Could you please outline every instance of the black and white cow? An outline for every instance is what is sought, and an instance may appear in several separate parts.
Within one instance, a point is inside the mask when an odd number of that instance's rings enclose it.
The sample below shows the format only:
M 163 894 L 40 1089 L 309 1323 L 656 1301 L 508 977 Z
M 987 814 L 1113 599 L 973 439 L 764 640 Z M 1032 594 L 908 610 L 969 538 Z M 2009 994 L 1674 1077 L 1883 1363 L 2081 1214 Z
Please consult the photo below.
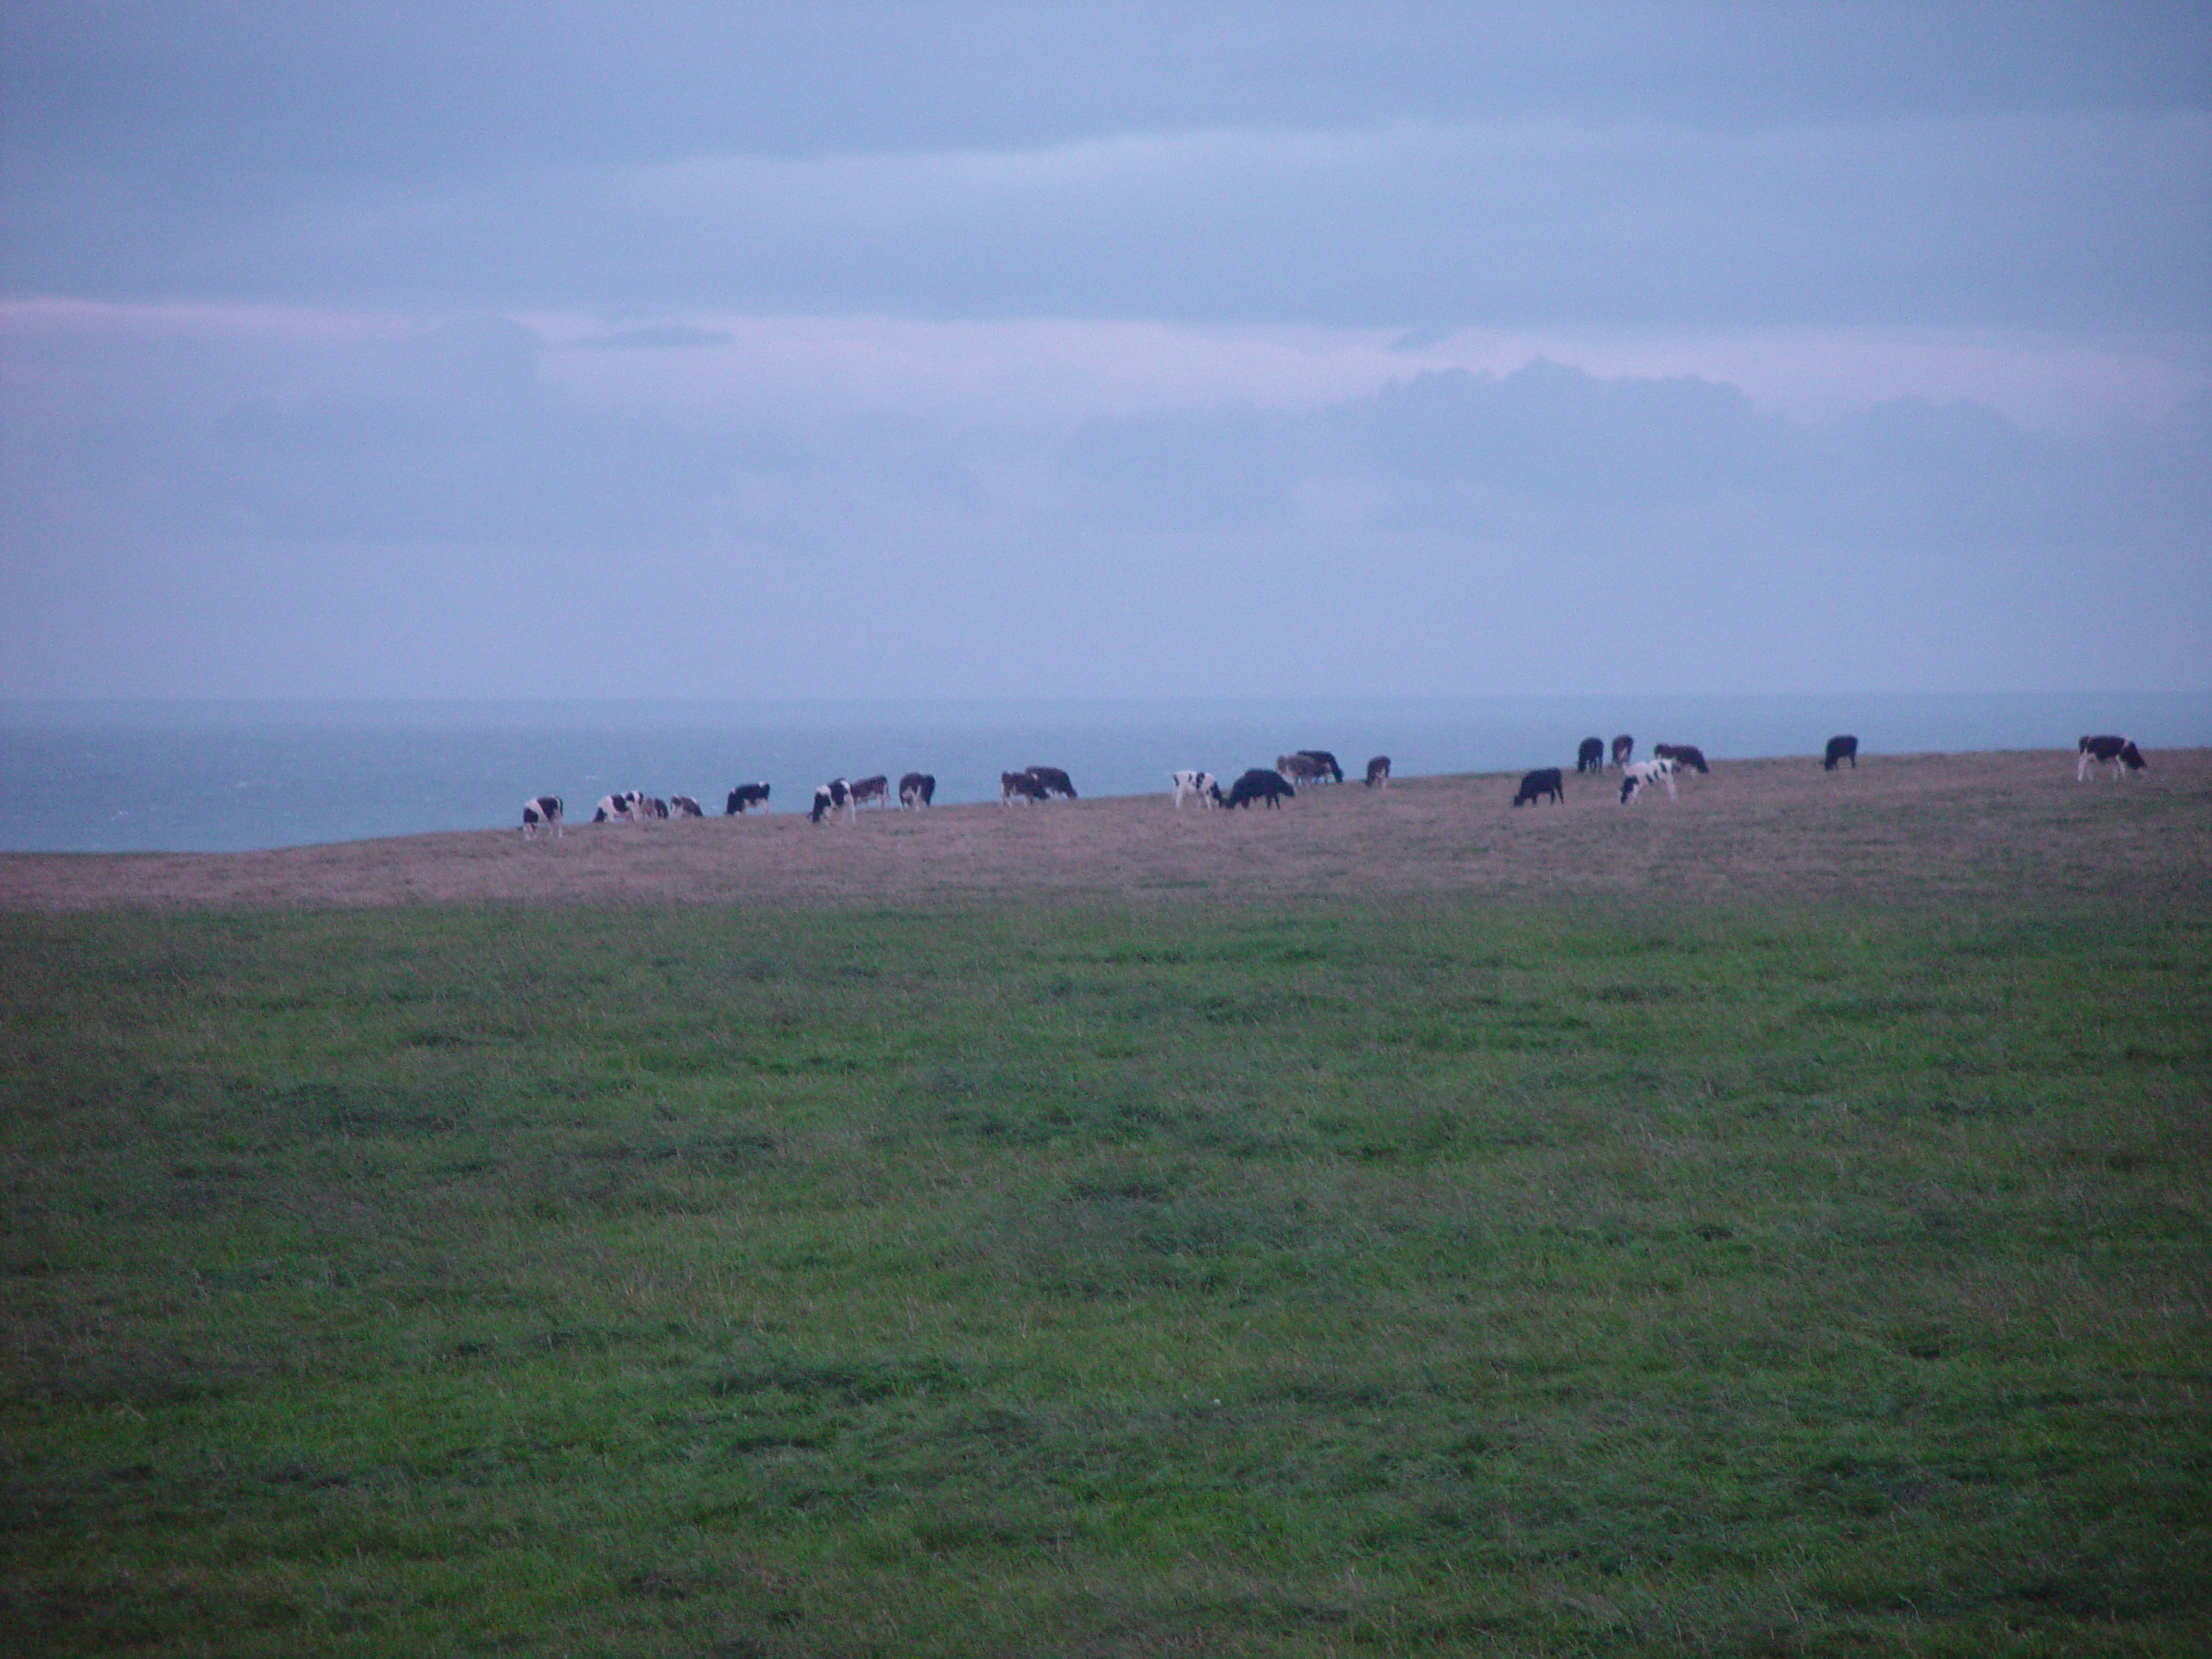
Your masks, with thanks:
M 1578 774 L 1604 770 L 1605 748 L 1603 740 L 1594 736 L 1582 740 L 1578 749 L 1576 769 Z
M 2148 765 L 2138 746 L 2126 737 L 2111 734 L 2082 736 L 2078 742 L 2077 781 L 2084 781 L 2093 763 L 2109 766 L 2115 783 L 2132 772 L 2145 771 Z
M 838 779 L 818 786 L 815 791 L 809 821 L 818 824 L 841 810 L 847 811 L 849 822 L 853 821 L 855 816 L 849 784 L 845 779 Z
M 1635 743 L 1633 736 L 1627 734 L 1620 734 L 1613 738 L 1611 747 L 1611 763 L 1617 766 L 1625 766 L 1632 758 Z
M 726 803 L 725 816 L 734 816 L 744 813 L 750 808 L 756 805 L 765 811 L 769 810 L 770 786 L 766 781 L 738 785 L 729 791 Z
M 888 776 L 880 774 L 849 784 L 849 787 L 853 805 L 856 808 L 868 804 L 887 809 L 891 801 Z
M 1378 755 L 1370 759 L 1367 765 L 1363 781 L 1367 787 L 1388 787 L 1391 775 L 1391 760 L 1389 755 Z
M 1700 747 L 1693 745 L 1671 745 L 1663 743 L 1654 746 L 1653 753 L 1656 758 L 1671 760 L 1678 772 L 1695 772 L 1702 775 L 1709 774 L 1709 766 Z
M 1336 784 L 1343 783 L 1344 774 L 1332 753 L 1326 751 L 1308 749 L 1297 752 L 1302 756 L 1319 764 L 1322 769 L 1322 773 L 1316 776 L 1314 782 L 1325 781 Z
M 696 798 L 683 795 L 677 795 L 670 798 L 669 805 L 671 813 L 677 817 L 700 818 L 703 817 L 702 809 Z
M 1224 798 L 1216 779 L 1211 772 L 1201 770 L 1182 770 L 1171 773 L 1174 806 L 1179 811 L 1186 795 L 1195 795 L 1201 810 L 1222 805 Z
M 901 810 L 917 810 L 931 805 L 937 781 L 933 774 L 910 772 L 903 776 L 899 785 L 899 799 Z
M 1045 785 L 1029 771 L 1017 772 L 1001 772 L 1001 806 L 1012 805 L 1017 799 L 1026 803 L 1041 804 L 1048 798 Z
M 1646 761 L 1625 763 L 1622 768 L 1623 775 L 1619 799 L 1622 805 L 1630 804 L 1644 786 L 1656 780 L 1663 782 L 1670 799 L 1678 798 L 1674 779 L 1675 762 L 1669 759 L 1656 758 Z
M 613 822 L 636 822 L 640 816 L 645 797 L 640 791 L 627 791 L 603 797 L 595 808 L 593 822 L 596 823 Z
M 1844 760 L 1848 760 L 1853 769 L 1856 770 L 1856 759 L 1859 749 L 1859 740 L 1854 734 L 1840 734 L 1830 738 L 1827 744 L 1822 765 L 1825 771 L 1834 772 Z
M 670 806 L 666 800 L 657 798 L 647 798 L 639 803 L 639 817 L 665 821 L 671 815 Z
M 1229 808 L 1248 807 L 1255 800 L 1263 800 L 1272 810 L 1282 798 L 1294 798 L 1297 791 L 1280 772 L 1255 767 L 1247 770 L 1233 785 L 1227 802 Z
M 523 810 L 521 830 L 524 840 L 534 839 L 538 830 L 549 829 L 556 838 L 564 834 L 563 804 L 560 797 L 541 796 L 525 802 Z
M 1562 771 L 1558 766 L 1532 770 L 1525 773 L 1520 782 L 1519 790 L 1510 804 L 1515 807 L 1526 804 L 1536 804 L 1548 796 L 1557 804 L 1564 804 Z
M 1027 772 L 1045 791 L 1044 799 L 1056 795 L 1071 800 L 1077 799 L 1077 791 L 1068 773 L 1059 768 L 1033 765 L 1027 769 Z

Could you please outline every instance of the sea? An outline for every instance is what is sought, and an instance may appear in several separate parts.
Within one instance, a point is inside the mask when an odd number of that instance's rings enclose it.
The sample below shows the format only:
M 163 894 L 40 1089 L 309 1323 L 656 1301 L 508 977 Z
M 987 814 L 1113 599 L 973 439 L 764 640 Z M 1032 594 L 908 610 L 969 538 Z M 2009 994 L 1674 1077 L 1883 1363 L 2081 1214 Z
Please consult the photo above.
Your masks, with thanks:
M 805 810 L 816 785 L 831 778 L 933 772 L 940 804 L 996 800 L 1000 772 L 1040 763 L 1066 769 L 1084 795 L 1166 794 L 1173 770 L 1203 767 L 1226 779 L 1294 748 L 1330 749 L 1355 779 L 1371 755 L 1389 754 L 1398 776 L 1571 766 L 1582 737 L 1634 734 L 1642 755 L 1653 741 L 1696 743 L 1712 760 L 1818 754 L 1831 734 L 1856 733 L 1865 754 L 2071 747 L 2083 732 L 2122 732 L 2155 755 L 2158 747 L 2212 746 L 2212 692 L 2161 693 L 925 700 L 0 701 L 0 851 L 239 851 L 444 830 L 517 827 L 525 798 L 563 796 L 571 821 L 588 819 L 599 798 L 620 790 L 693 796 L 715 814 L 737 782 L 768 781 L 775 810 Z

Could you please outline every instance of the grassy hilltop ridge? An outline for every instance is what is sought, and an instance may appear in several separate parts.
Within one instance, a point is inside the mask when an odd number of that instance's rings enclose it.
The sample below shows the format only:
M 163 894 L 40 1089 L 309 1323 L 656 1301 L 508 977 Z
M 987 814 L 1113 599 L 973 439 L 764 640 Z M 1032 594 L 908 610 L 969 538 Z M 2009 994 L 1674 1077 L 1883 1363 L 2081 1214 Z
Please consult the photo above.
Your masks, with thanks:
M 0 1644 L 38 1652 L 834 1654 L 1695 1652 L 2192 1653 L 2212 1639 L 2212 1353 L 2206 1322 L 2212 918 L 2190 907 L 1554 905 L 1471 901 L 1206 913 L 1037 905 L 887 911 L 382 911 L 12 918 L 5 937 L 7 1559 Z

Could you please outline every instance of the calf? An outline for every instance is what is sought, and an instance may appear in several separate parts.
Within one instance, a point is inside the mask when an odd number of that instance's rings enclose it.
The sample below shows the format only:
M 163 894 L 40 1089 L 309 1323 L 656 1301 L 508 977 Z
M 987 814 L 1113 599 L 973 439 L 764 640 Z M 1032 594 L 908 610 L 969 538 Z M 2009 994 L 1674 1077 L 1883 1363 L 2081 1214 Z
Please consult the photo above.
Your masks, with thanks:
M 1625 766 L 1632 758 L 1635 741 L 1631 735 L 1621 734 L 1613 738 L 1611 748 L 1611 762 L 1617 766 Z
M 1824 771 L 1834 772 L 1842 761 L 1848 760 L 1853 769 L 1856 770 L 1856 758 L 1859 748 L 1859 739 L 1852 734 L 1832 736 L 1827 741 L 1822 763 Z
M 1576 765 L 1576 772 L 1602 772 L 1605 765 L 1605 744 L 1599 737 L 1589 737 L 1582 741 L 1579 747 Z
M 1656 779 L 1663 781 L 1670 799 L 1678 798 L 1674 780 L 1675 764 L 1670 759 L 1659 758 L 1640 762 L 1630 762 L 1624 765 L 1619 799 L 1622 805 L 1630 804 L 1643 787 Z
M 1044 792 L 1036 798 L 1044 799 L 1057 795 L 1071 800 L 1077 799 L 1077 791 L 1067 772 L 1056 767 L 1033 766 L 1027 769 L 1027 774 L 1039 785 Z
M 641 814 L 641 807 L 645 799 L 641 791 L 631 791 L 605 796 L 597 804 L 593 819 L 594 823 L 613 822 L 635 822 Z
M 903 776 L 899 785 L 899 801 L 902 810 L 916 810 L 931 805 L 936 785 L 934 775 L 912 772 Z
M 528 840 L 534 839 L 538 830 L 548 828 L 557 839 L 564 833 L 563 818 L 563 803 L 560 798 L 543 796 L 531 798 L 524 804 L 521 827 L 523 838 Z
M 846 810 L 849 823 L 855 817 L 850 786 L 846 780 L 839 779 L 818 786 L 815 791 L 810 822 L 820 824 L 826 817 L 834 817 L 835 813 L 841 809 Z
M 1231 808 L 1248 807 L 1255 799 L 1263 799 L 1271 810 L 1276 807 L 1281 799 L 1295 798 L 1295 790 L 1279 772 L 1260 768 L 1247 769 L 1233 786 L 1226 804 Z
M 1317 762 L 1322 770 L 1315 778 L 1316 782 L 1325 780 L 1341 785 L 1344 776 L 1342 769 L 1331 752 L 1316 750 L 1301 750 L 1297 753 L 1310 760 Z
M 1179 810 L 1186 795 L 1195 795 L 1201 810 L 1220 805 L 1223 798 L 1217 782 L 1211 772 L 1200 770 L 1183 770 L 1171 773 L 1175 809 Z
M 1370 759 L 1365 770 L 1364 785 L 1369 787 L 1384 787 L 1389 785 L 1391 774 L 1391 759 L 1387 755 L 1378 755 Z
M 669 803 L 670 810 L 677 817 L 698 818 L 703 817 L 702 809 L 696 798 L 682 795 L 671 797 Z
M 764 781 L 735 785 L 729 792 L 726 803 L 725 816 L 739 815 L 756 805 L 765 811 L 769 810 L 770 785 Z
M 2085 780 L 2092 763 L 2109 766 L 2115 783 L 2129 773 L 2146 770 L 2147 763 L 2135 742 L 2120 735 L 2103 734 L 2081 737 L 2078 743 L 2077 782 Z
M 1658 744 L 1654 746 L 1653 753 L 1655 758 L 1671 760 L 1678 771 L 1694 771 L 1700 774 L 1709 774 L 1709 766 L 1700 749 L 1697 746 Z
M 1045 785 L 1030 772 L 1001 772 L 1001 806 L 1012 805 L 1017 799 L 1029 803 L 1043 803 L 1048 798 Z
M 1550 767 L 1533 770 L 1525 773 L 1520 783 L 1519 791 L 1510 804 L 1515 807 L 1526 804 L 1535 804 L 1547 796 L 1562 805 L 1564 799 L 1561 768 Z
M 886 775 L 877 775 L 850 784 L 849 790 L 852 804 L 855 808 L 865 804 L 887 809 L 890 797 L 888 779 Z

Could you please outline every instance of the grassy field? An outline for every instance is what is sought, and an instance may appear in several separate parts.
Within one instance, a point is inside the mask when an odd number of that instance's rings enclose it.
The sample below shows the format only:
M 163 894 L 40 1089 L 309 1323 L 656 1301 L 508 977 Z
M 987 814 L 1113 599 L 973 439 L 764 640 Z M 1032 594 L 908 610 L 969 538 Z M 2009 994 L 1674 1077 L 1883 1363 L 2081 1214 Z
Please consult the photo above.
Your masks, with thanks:
M 22 1653 L 697 1655 L 2196 1654 L 2212 1648 L 2211 918 L 2190 906 L 1548 905 L 1504 899 L 1211 913 L 1045 905 L 896 909 L 485 910 L 9 917 L 4 925 L 4 1643 Z

